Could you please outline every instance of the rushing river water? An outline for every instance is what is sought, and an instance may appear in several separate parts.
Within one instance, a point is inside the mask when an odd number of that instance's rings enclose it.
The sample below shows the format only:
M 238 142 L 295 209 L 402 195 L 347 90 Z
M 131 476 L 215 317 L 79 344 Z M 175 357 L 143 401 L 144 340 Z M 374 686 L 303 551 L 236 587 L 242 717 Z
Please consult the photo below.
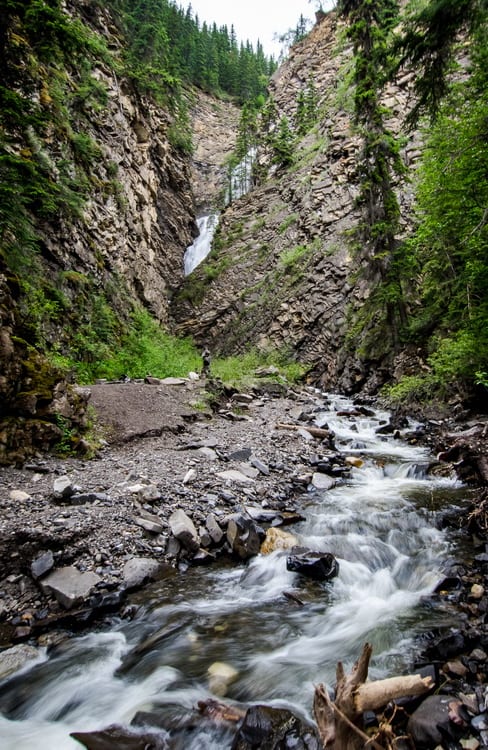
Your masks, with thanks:
M 426 476 L 429 455 L 423 448 L 377 435 L 375 431 L 387 415 L 379 411 L 372 418 L 337 417 L 337 411 L 351 409 L 350 401 L 336 396 L 319 416 L 318 424 L 327 424 L 335 432 L 337 447 L 348 455 L 360 455 L 365 464 L 352 470 L 350 479 L 329 491 L 309 493 L 301 510 L 307 519 L 292 529 L 303 546 L 335 554 L 340 564 L 339 576 L 329 583 L 307 582 L 286 569 L 286 555 L 278 552 L 254 558 L 245 566 L 218 565 L 177 574 L 137 594 L 143 608 L 132 622 L 118 622 L 112 629 L 74 638 L 40 657 L 37 663 L 0 685 L 0 745 L 3 750 L 19 750 L 80 748 L 68 733 L 106 727 L 114 723 L 129 724 L 136 712 L 157 707 L 158 713 L 180 718 L 190 713 L 198 700 L 209 698 L 208 668 L 215 662 L 225 662 L 237 671 L 225 701 L 260 702 L 290 707 L 302 715 L 310 716 L 314 683 L 333 682 L 338 658 L 350 666 L 367 640 L 374 646 L 370 675 L 374 678 L 400 672 L 409 663 L 415 636 L 442 622 L 447 615 L 430 607 L 427 596 L 439 581 L 441 566 L 451 552 L 446 534 L 434 526 L 435 511 L 454 500 L 459 486 L 454 480 Z M 185 741 L 185 749 L 223 750 L 232 740 L 213 735 L 210 728 L 202 728 Z M 305 603 L 302 608 L 282 595 L 291 591 Z

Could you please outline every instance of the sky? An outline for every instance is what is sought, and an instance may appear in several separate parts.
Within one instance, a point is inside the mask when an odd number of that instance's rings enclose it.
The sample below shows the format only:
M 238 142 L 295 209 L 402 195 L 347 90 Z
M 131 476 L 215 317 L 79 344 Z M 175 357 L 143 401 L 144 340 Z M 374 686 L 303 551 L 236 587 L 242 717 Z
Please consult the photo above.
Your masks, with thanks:
M 194 16 L 198 15 L 200 22 L 216 23 L 218 27 L 226 25 L 230 28 L 233 23 L 238 41 L 250 40 L 255 48 L 259 38 L 266 54 L 278 58 L 282 46 L 273 36 L 285 34 L 290 29 L 295 29 L 301 13 L 306 18 L 314 20 L 316 8 L 320 6 L 320 2 L 305 0 L 240 0 L 234 3 L 227 0 L 180 0 L 177 4 L 186 9 L 191 4 Z M 333 0 L 326 0 L 321 4 L 324 10 L 330 9 L 334 4 Z

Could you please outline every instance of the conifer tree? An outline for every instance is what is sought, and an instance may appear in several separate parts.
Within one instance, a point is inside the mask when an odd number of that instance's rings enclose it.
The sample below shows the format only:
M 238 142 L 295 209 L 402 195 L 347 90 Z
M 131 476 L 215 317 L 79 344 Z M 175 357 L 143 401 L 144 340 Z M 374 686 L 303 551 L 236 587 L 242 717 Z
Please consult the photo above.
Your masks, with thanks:
M 338 5 L 339 13 L 349 21 L 347 33 L 352 42 L 355 62 L 355 119 L 362 135 L 363 143 L 358 162 L 360 177 L 360 193 L 358 202 L 362 211 L 362 219 L 357 232 L 357 239 L 360 256 L 366 261 L 364 268 L 367 276 L 375 286 L 368 304 L 384 311 L 385 321 L 393 343 L 397 343 L 399 328 L 405 321 L 405 309 L 401 286 L 394 259 L 398 249 L 397 234 L 399 226 L 399 206 L 394 187 L 394 174 L 402 173 L 404 169 L 399 154 L 398 143 L 384 123 L 384 110 L 380 99 L 390 71 L 389 38 L 398 19 L 399 9 L 397 0 L 341 0 Z
M 284 168 L 290 166 L 293 162 L 294 145 L 295 139 L 288 118 L 284 114 L 280 120 L 277 128 L 273 135 L 272 142 L 273 155 L 272 162 L 280 168 Z

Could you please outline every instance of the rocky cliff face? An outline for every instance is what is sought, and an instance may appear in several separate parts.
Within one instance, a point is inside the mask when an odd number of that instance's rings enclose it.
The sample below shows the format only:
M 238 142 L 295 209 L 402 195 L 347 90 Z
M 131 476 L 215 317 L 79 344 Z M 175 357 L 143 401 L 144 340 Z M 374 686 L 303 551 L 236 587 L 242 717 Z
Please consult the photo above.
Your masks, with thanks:
M 62 300 L 67 313 L 42 331 L 42 339 L 62 353 L 69 351 L 70 339 L 79 327 L 95 325 L 92 315 L 95 296 L 103 297 L 115 319 L 126 317 L 135 302 L 140 302 L 163 324 L 168 322 L 169 298 L 183 278 L 183 254 L 196 232 L 190 158 L 172 145 L 170 134 L 172 119 L 165 109 L 138 95 L 129 82 L 119 77 L 101 56 L 90 74 L 104 93 L 104 106 L 87 96 L 67 123 L 72 140 L 78 136 L 78 144 L 97 149 L 85 170 L 89 193 L 77 217 L 57 216 L 55 220 L 36 221 L 38 240 L 35 263 L 40 265 L 37 280 Z M 35 350 L 39 334 L 25 317 L 30 308 L 22 303 L 22 282 L 1 262 L 0 359 L 0 462 L 16 461 L 50 447 L 62 438 L 63 428 L 74 431 L 85 423 L 86 400 L 64 381 L 61 373 Z M 63 82 L 65 101 L 54 101 L 45 82 L 46 69 L 38 64 L 29 95 L 40 104 L 47 119 L 51 111 L 53 125 L 34 144 L 46 165 L 56 165 L 67 148 L 55 120 L 61 106 L 71 106 L 80 82 L 76 68 L 57 73 Z M 80 0 L 67 1 L 65 10 L 100 35 L 116 57 L 121 51 L 121 43 L 112 17 L 101 5 Z M 29 154 L 28 143 L 11 141 L 18 155 Z M 51 167 L 55 179 L 57 167 Z
M 240 113 L 239 109 L 229 101 L 218 101 L 203 92 L 195 92 L 195 101 L 192 107 L 192 122 L 194 153 L 193 152 L 191 175 L 197 215 L 203 215 L 219 211 L 223 205 L 227 175 L 226 160 L 234 150 Z
M 110 68 L 100 63 L 92 74 L 107 91 L 107 106 L 99 111 L 91 110 L 83 123 L 84 133 L 97 143 L 101 153 L 90 174 L 90 196 L 79 221 L 52 225 L 45 228 L 44 238 L 52 271 L 71 270 L 94 277 L 104 287 L 118 277 L 123 283 L 130 297 L 138 299 L 162 322 L 167 322 L 168 301 L 171 291 L 183 278 L 183 253 L 195 233 L 194 210 L 189 159 L 171 145 L 168 135 L 172 119 L 165 110 L 157 107 L 148 99 L 141 98 L 125 80 L 119 80 Z M 120 44 L 110 15 L 101 8 L 77 0 L 67 4 L 73 15 L 79 15 L 107 40 L 112 50 L 118 51 Z
M 379 339 L 372 361 L 364 362 L 346 340 L 353 312 L 371 293 L 366 283 L 357 281 L 359 265 L 350 254 L 348 233 L 360 218 L 354 204 L 359 191 L 357 165 L 360 138 L 351 122 L 353 106 L 348 78 L 351 68 L 351 50 L 340 44 L 336 17 L 331 12 L 318 24 L 304 41 L 292 48 L 290 56 L 274 75 L 270 88 L 279 110 L 293 121 L 296 113 L 298 92 L 305 89 L 312 74 L 319 97 L 320 118 L 315 128 L 299 143 L 292 168 L 284 172 L 270 170 L 268 181 L 228 208 L 222 216 L 220 232 L 209 259 L 189 277 L 176 299 L 174 313 L 181 330 L 208 342 L 216 351 L 229 352 L 253 346 L 285 349 L 310 366 L 314 378 L 325 386 L 351 391 L 376 388 L 395 364 Z M 390 128 L 400 130 L 400 114 L 405 111 L 409 80 L 407 76 L 387 92 L 385 103 L 391 110 Z M 408 217 L 411 195 L 409 185 L 397 185 L 403 216 Z M 419 155 L 417 139 L 413 138 L 404 149 L 404 160 L 411 164 Z

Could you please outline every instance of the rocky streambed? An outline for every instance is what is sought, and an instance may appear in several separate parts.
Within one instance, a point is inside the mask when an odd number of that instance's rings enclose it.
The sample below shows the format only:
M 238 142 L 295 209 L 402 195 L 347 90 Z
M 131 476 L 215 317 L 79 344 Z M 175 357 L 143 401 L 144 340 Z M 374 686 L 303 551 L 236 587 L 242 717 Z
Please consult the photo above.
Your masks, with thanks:
M 415 632 L 416 648 L 408 647 L 431 670 L 455 709 L 438 699 L 428 710 L 430 725 L 416 744 L 435 747 L 439 742 L 438 724 L 445 724 L 450 743 L 462 739 L 474 748 L 486 743 L 485 668 L 487 644 L 486 549 L 483 504 L 475 507 L 461 560 L 445 557 L 442 574 L 427 569 L 435 560 L 418 569 L 422 581 L 400 585 L 399 593 L 385 591 L 381 575 L 391 547 L 402 545 L 390 536 L 367 553 L 379 557 L 360 585 L 361 564 L 349 570 L 370 519 L 367 512 L 358 529 L 354 548 L 342 549 L 338 541 L 346 537 L 344 513 L 334 523 L 333 505 L 328 512 L 327 528 L 321 528 L 323 503 L 351 481 L 351 474 L 364 474 L 357 491 L 367 504 L 374 493 L 390 492 L 389 485 L 375 485 L 378 470 L 389 480 L 390 459 L 375 453 L 373 464 L 367 462 L 372 449 L 364 435 L 364 422 L 374 414 L 369 405 L 337 402 L 327 405 L 327 397 L 313 390 L 294 390 L 267 383 L 247 393 L 221 392 L 216 412 L 211 417 L 202 383 L 189 381 L 154 382 L 150 385 L 134 383 L 95 386 L 91 397 L 109 441 L 95 460 L 40 458 L 20 468 L 4 469 L 1 480 L 2 521 L 0 558 L 2 637 L 0 703 L 7 716 L 16 719 L 16 669 L 48 650 L 63 648 L 74 628 L 86 632 L 94 621 L 101 633 L 115 615 L 123 622 L 136 623 L 145 637 L 130 647 L 128 672 L 174 629 L 187 625 L 186 608 L 167 614 L 167 627 L 149 627 L 144 611 L 155 594 L 134 593 L 146 583 L 174 603 L 188 595 L 197 618 L 208 605 L 206 588 L 200 592 L 195 581 L 201 579 L 212 590 L 214 577 L 222 575 L 218 587 L 235 587 L 232 570 L 243 576 L 231 598 L 238 599 L 247 585 L 255 599 L 280 596 L 299 611 L 302 623 L 315 620 L 309 589 L 287 589 L 293 579 L 280 566 L 298 541 L 308 540 L 307 549 L 292 550 L 293 555 L 318 550 L 325 580 L 334 571 L 333 559 L 346 558 L 337 588 L 347 585 L 347 575 L 359 585 L 353 605 L 359 607 L 358 591 L 376 577 L 379 586 L 359 619 L 381 619 L 396 598 L 408 599 L 410 588 L 422 593 L 423 607 L 442 616 L 426 616 Z M 235 680 L 225 667 L 215 667 L 212 698 L 192 695 L 193 704 L 201 703 L 199 715 L 219 722 L 231 738 L 242 721 L 242 706 L 211 703 L 228 691 L 215 686 Z M 375 417 L 374 432 L 415 447 L 425 439 L 425 428 L 407 423 L 392 424 L 384 413 Z M 456 489 L 454 512 L 431 498 L 437 525 L 456 525 L 482 490 Z M 467 443 L 475 437 L 457 428 L 457 438 L 440 447 L 467 471 Z M 369 631 L 367 626 L 338 637 L 333 660 L 354 656 L 359 640 Z M 394 555 L 392 576 L 402 580 L 414 563 L 402 563 L 403 553 Z M 428 460 L 419 471 L 448 475 L 453 467 Z M 385 508 L 374 508 L 375 526 L 392 525 Z M 390 533 L 409 536 L 419 523 L 416 512 L 412 527 Z M 434 531 L 421 528 L 419 539 L 432 534 L 432 546 L 440 544 Z M 328 420 L 343 420 L 333 429 L 320 422 L 328 408 Z M 240 700 L 261 692 L 240 686 Z M 112 729 L 101 746 L 118 746 Z M 320 540 L 326 538 L 334 555 L 330 561 Z M 422 578 L 432 573 L 440 578 L 437 587 Z M 144 741 L 162 742 L 161 736 L 151 731 Z M 317 658 L 319 676 L 329 668 Z M 294 617 L 287 627 L 289 638 L 296 627 Z M 345 508 L 350 495 L 335 497 Z M 376 668 L 388 672 L 385 656 Z M 233 615 L 221 627 L 233 629 Z M 228 600 L 213 605 L 228 611 Z M 309 729 L 296 730 L 301 742 Z M 339 609 L 331 608 L 331 617 L 340 618 Z M 260 671 L 259 683 L 268 683 Z M 190 586 L 194 594 L 181 594 Z

